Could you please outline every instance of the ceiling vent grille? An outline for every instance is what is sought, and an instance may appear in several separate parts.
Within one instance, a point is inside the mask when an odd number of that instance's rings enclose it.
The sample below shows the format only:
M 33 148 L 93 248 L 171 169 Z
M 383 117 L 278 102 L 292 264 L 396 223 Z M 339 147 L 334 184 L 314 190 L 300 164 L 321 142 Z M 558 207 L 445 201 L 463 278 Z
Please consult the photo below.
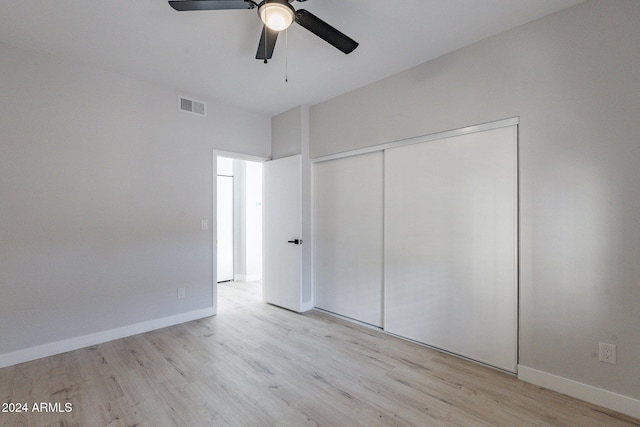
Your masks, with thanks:
M 206 103 L 199 101 L 187 98 L 180 96 L 178 99 L 178 107 L 180 111 L 197 115 L 205 117 L 206 115 Z

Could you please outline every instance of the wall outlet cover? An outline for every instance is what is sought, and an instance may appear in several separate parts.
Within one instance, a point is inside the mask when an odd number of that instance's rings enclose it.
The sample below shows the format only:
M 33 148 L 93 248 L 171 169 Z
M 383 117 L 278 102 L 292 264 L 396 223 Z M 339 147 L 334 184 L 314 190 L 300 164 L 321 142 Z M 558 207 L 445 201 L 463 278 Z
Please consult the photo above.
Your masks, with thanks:
M 599 342 L 599 360 L 606 363 L 615 364 L 617 363 L 616 345 Z

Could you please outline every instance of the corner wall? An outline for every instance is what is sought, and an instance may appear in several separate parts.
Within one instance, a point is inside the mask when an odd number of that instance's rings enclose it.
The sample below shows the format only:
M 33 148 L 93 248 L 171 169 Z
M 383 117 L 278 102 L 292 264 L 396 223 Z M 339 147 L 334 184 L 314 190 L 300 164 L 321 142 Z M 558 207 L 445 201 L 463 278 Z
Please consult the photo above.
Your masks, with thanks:
M 310 149 L 312 158 L 516 116 L 520 117 L 520 365 L 530 372 L 540 372 L 628 397 L 630 409 L 640 398 L 640 266 L 640 233 L 638 185 L 640 181 L 640 121 L 637 116 L 640 109 L 640 2 L 633 0 L 589 1 L 486 40 L 310 108 Z M 617 344 L 618 365 L 598 362 L 598 342 Z
M 301 293 L 304 310 L 312 309 L 313 305 L 311 270 L 312 247 L 311 218 L 311 165 L 309 155 L 309 106 L 299 106 L 273 117 L 272 122 L 272 158 L 277 159 L 300 154 L 302 158 L 302 234 L 303 243 L 302 248 L 302 286 Z

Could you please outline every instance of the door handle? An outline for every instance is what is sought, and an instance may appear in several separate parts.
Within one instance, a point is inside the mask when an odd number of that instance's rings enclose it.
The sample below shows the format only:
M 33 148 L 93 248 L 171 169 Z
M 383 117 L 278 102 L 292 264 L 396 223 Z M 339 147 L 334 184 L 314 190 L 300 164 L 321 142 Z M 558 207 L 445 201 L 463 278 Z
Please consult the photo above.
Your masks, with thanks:
M 293 240 L 289 240 L 288 243 L 292 243 L 296 245 L 299 245 L 303 243 L 304 242 L 300 239 L 295 239 Z

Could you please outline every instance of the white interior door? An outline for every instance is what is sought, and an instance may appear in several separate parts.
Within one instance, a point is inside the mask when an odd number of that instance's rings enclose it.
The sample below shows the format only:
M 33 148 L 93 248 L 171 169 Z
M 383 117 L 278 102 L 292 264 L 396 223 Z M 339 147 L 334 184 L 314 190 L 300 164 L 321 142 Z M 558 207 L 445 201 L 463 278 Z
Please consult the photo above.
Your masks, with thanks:
M 302 266 L 302 242 L 301 238 L 302 228 L 301 172 L 302 160 L 300 155 L 264 162 L 264 212 L 264 243 L 263 294 L 264 300 L 268 303 L 299 312 L 302 310 L 301 292 Z
M 234 180 L 232 176 L 219 176 L 217 178 L 217 282 L 230 281 L 234 279 L 234 194 L 233 188 L 234 186 Z
M 387 150 L 385 154 L 386 189 L 385 278 L 385 329 L 390 332 L 513 372 L 517 369 L 517 210 L 516 126 L 512 126 Z

